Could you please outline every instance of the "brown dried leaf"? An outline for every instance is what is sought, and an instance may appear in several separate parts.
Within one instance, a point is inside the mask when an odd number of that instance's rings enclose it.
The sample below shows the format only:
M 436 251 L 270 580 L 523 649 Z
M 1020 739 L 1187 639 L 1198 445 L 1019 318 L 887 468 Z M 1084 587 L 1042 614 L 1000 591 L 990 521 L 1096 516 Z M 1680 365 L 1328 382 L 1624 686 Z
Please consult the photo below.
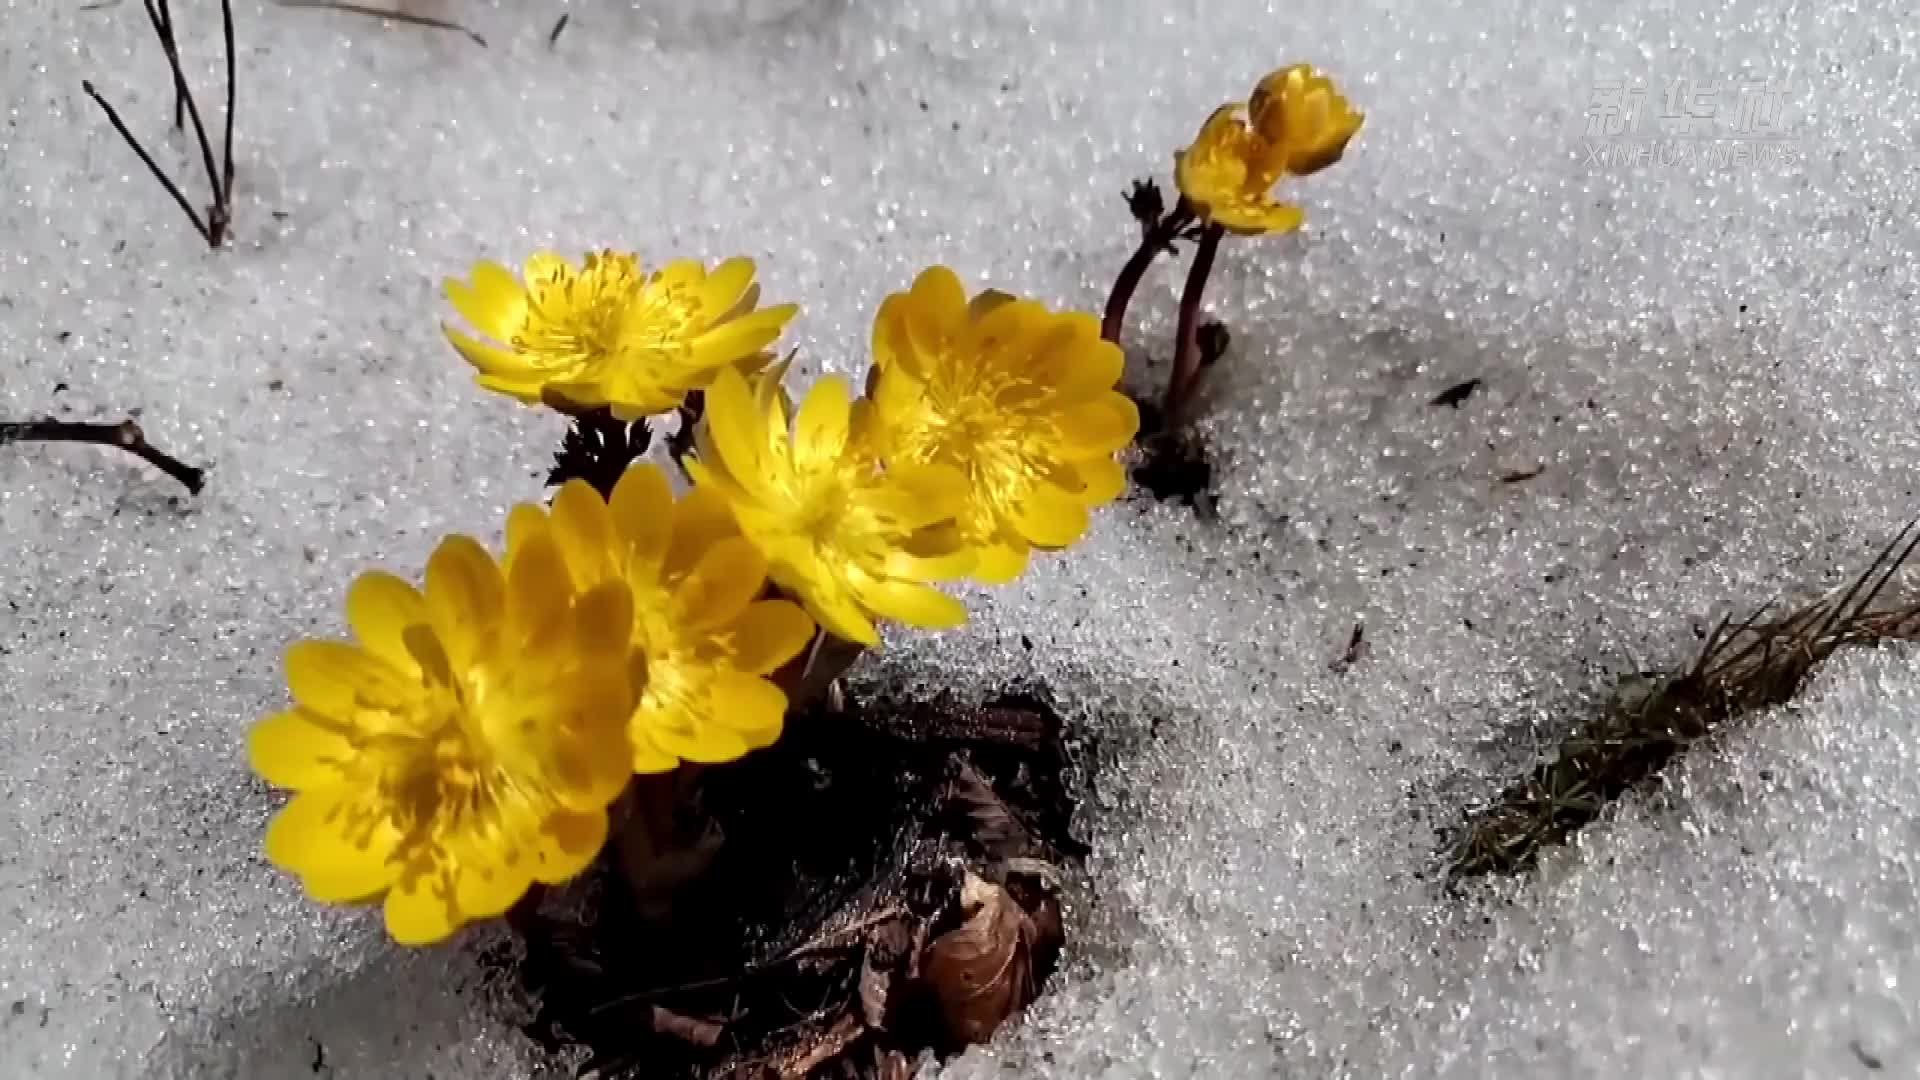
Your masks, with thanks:
M 1065 938 L 1063 916 L 1058 898 L 1049 894 L 1043 895 L 1028 914 L 1029 934 L 1027 940 L 1035 984 L 1045 980 L 1057 965 Z
M 1000 858 L 1021 855 L 1033 849 L 1034 843 L 1029 831 L 981 773 L 972 764 L 963 764 L 948 789 L 948 796 L 963 809 L 973 827 L 973 838 L 989 856 Z
M 941 1018 L 950 1037 L 963 1044 L 985 1043 L 1004 1021 L 1025 1007 L 1032 999 L 1031 947 L 1035 932 L 1030 919 L 1009 893 L 969 872 L 962 887 L 961 902 L 966 918 L 962 925 L 930 942 L 923 959 L 923 975 L 938 1004 Z

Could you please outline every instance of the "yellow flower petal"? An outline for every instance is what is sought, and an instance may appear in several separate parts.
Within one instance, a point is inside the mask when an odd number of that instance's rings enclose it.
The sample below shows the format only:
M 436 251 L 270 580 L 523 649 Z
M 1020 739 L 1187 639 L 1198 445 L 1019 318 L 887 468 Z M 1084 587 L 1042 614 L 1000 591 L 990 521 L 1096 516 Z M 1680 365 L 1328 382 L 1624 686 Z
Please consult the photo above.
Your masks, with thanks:
M 674 507 L 674 528 L 662 573 L 670 578 L 690 572 L 711 549 L 726 540 L 740 535 L 727 499 L 712 487 L 703 485 L 687 493 Z
M 914 351 L 923 356 L 937 355 L 942 352 L 966 330 L 968 302 L 964 286 L 952 270 L 944 266 L 934 266 L 923 271 L 911 285 L 907 327 Z
M 748 748 L 757 749 L 774 744 L 781 732 L 788 703 L 786 695 L 769 681 L 740 672 L 718 672 L 711 688 L 711 705 L 714 717 L 732 731 Z
M 816 382 L 804 400 L 796 420 L 793 438 L 793 449 L 797 468 L 808 471 L 826 467 L 846 449 L 851 417 L 851 394 L 847 382 L 839 376 L 824 376 Z
M 424 599 L 412 586 L 390 573 L 373 571 L 361 575 L 349 589 L 347 604 L 348 622 L 361 646 L 369 653 L 404 673 L 409 670 L 411 661 L 403 639 L 404 630 L 409 626 L 427 623 L 429 618 Z
M 443 332 L 455 349 L 482 375 L 505 385 L 530 388 L 533 398 L 537 401 L 539 384 L 549 376 L 546 368 L 504 348 L 479 341 L 450 326 L 443 324 Z
M 1076 470 L 1080 475 L 1083 486 L 1081 497 L 1090 505 L 1104 504 L 1118 498 L 1126 492 L 1129 482 L 1126 468 L 1119 462 L 1109 457 L 1077 463 Z
M 763 459 L 768 451 L 767 434 L 753 400 L 753 395 L 744 378 L 734 371 L 722 371 L 707 392 L 705 422 L 718 455 L 719 463 L 734 480 L 751 491 L 765 485 Z
M 870 584 L 862 589 L 860 598 L 863 604 L 878 615 L 912 626 L 930 630 L 949 629 L 963 625 L 967 617 L 966 608 L 961 602 L 929 586 L 895 581 Z
M 446 292 L 457 310 L 475 329 L 499 342 L 509 342 L 524 321 L 528 299 L 525 290 L 507 268 L 495 262 L 484 261 L 474 266 L 472 284 L 449 278 L 445 283 Z
M 553 533 L 576 585 L 586 587 L 605 579 L 612 573 L 612 558 L 615 553 L 613 516 L 605 499 L 584 480 L 573 479 L 566 482 L 555 496 L 550 509 Z
M 1016 547 L 1002 543 L 981 545 L 976 551 L 976 559 L 972 573 L 973 579 L 984 585 L 1003 585 L 1015 581 L 1024 573 L 1029 561 L 1029 549 L 1024 546 Z
M 652 275 L 649 284 L 661 290 L 679 290 L 696 288 L 705 276 L 705 271 L 698 261 L 690 259 L 676 259 L 670 261 Z
M 485 646 L 479 631 L 496 623 L 505 605 L 505 587 L 498 566 L 476 540 L 456 534 L 445 539 L 431 556 L 427 567 L 425 604 L 432 627 L 455 662 L 464 665 Z
M 582 651 L 622 654 L 628 649 L 634 618 L 632 594 L 626 581 L 615 577 L 592 588 L 580 597 L 575 610 Z M 610 694 L 624 698 L 624 691 L 609 687 L 593 687 L 597 694 Z M 617 673 L 618 669 L 611 667 L 604 673 L 610 675 Z
M 449 937 L 465 923 L 456 905 L 453 886 L 440 875 L 423 873 L 409 876 L 396 881 L 387 895 L 384 908 L 386 926 L 391 937 L 399 944 L 413 946 L 434 944 Z
M 728 649 L 733 663 L 741 671 L 756 675 L 769 675 L 781 668 L 809 647 L 815 635 L 815 624 L 800 606 L 785 600 L 763 600 L 750 604 L 733 627 Z
M 917 554 L 914 550 L 904 549 L 890 553 L 886 562 L 886 568 L 890 576 L 908 581 L 955 581 L 973 574 L 976 569 L 977 553 L 974 547 Z
M 908 311 L 912 300 L 907 295 L 897 294 L 888 297 L 883 301 L 875 317 L 871 337 L 872 366 L 870 367 L 868 393 L 873 394 L 876 388 L 874 384 L 880 372 L 888 368 L 906 368 L 910 374 L 920 377 L 919 373 L 909 366 L 917 363 L 918 353 L 913 344 L 908 324 Z
M 678 767 L 681 759 L 674 753 L 656 744 L 650 736 L 636 736 L 633 743 L 634 750 L 631 764 L 632 772 L 641 775 L 652 775 L 670 771 Z
M 523 648 L 542 649 L 562 645 L 563 618 L 566 612 L 565 599 L 572 594 L 572 582 L 558 545 L 549 530 L 529 538 L 522 547 L 510 556 L 506 570 L 507 611 L 510 619 L 510 632 Z
M 698 632 L 718 629 L 738 618 L 761 592 L 765 582 L 766 560 L 755 546 L 743 538 L 729 537 L 711 547 L 677 588 L 675 596 L 679 624 L 684 631 Z
M 971 320 L 967 329 L 953 347 L 966 356 L 981 358 L 977 363 L 990 364 L 996 362 L 986 357 L 998 350 L 1014 347 L 1042 325 L 1048 316 L 1044 308 L 1036 302 L 1009 300 L 991 306 L 981 315 Z
M 526 893 L 532 882 L 532 876 L 525 868 L 500 865 L 460 866 L 455 879 L 455 905 L 462 918 L 468 921 L 496 917 L 503 914 Z
M 640 463 L 627 469 L 615 486 L 610 504 L 610 513 L 616 533 L 625 547 L 626 557 L 634 563 L 649 567 L 657 567 L 665 557 L 675 514 L 671 486 L 665 474 L 655 465 Z
M 250 767 L 267 782 L 278 787 L 299 790 L 339 782 L 342 776 L 339 766 L 354 755 L 352 744 L 318 714 L 296 708 L 275 714 L 256 723 L 248 734 L 248 752 Z
M 932 464 L 928 465 L 896 465 L 888 474 L 899 499 L 887 499 L 882 503 L 904 528 L 917 530 L 952 517 L 966 501 L 970 486 L 966 473 L 947 465 Z
M 545 824 L 538 845 L 534 848 L 535 860 L 532 870 L 532 879 L 548 885 L 565 883 L 583 872 L 589 867 L 604 845 L 609 831 L 608 815 L 603 812 L 573 814 L 558 813 Z
M 511 397 L 525 404 L 540 404 L 543 399 L 543 388 L 547 385 L 544 381 L 548 376 L 543 373 L 535 373 L 508 376 L 480 375 L 475 382 L 484 389 Z
M 1132 441 L 1140 426 L 1139 409 L 1129 398 L 1117 393 L 1108 393 L 1100 398 L 1071 408 L 1059 414 L 1056 421 L 1063 449 L 1075 455 L 1112 454 Z
M 756 270 L 753 260 L 743 257 L 734 257 L 722 261 L 706 274 L 698 289 L 698 303 L 702 310 L 718 314 L 730 311 L 753 284 Z
M 298 793 L 268 824 L 264 852 L 273 864 L 299 875 L 310 896 L 323 902 L 358 902 L 386 888 L 398 873 L 392 861 L 399 833 L 389 828 L 374 827 L 364 819 L 377 812 L 355 802 L 360 794 L 335 787 Z
M 730 320 L 694 338 L 692 344 L 694 362 L 701 366 L 719 366 L 733 359 L 753 359 L 755 369 L 771 358 L 762 355 L 762 351 L 778 338 L 785 326 L 798 312 L 798 305 L 785 304 L 759 310 Z
M 1047 384 L 1054 386 L 1061 402 L 1068 403 L 1089 399 L 1113 390 L 1123 375 L 1124 353 L 1118 346 L 1100 338 L 1097 324 L 1082 323 L 1075 314 L 1052 328 L 1040 349 L 1040 359 L 1037 366 Z
M 1066 547 L 1081 537 L 1089 526 L 1089 513 L 1084 503 L 1056 487 L 1043 483 L 1032 490 L 1012 522 L 1021 535 L 1037 546 L 1052 548 Z
M 284 659 L 290 693 L 297 703 L 322 716 L 341 717 L 351 715 L 362 703 L 385 704 L 404 699 L 413 691 L 413 684 L 399 671 L 356 646 L 334 641 L 303 641 L 290 646 Z
M 880 645 L 880 638 L 874 623 L 861 610 L 851 597 L 835 592 L 830 594 L 822 590 L 802 590 L 803 606 L 822 629 L 847 642 L 873 647 Z
M 566 258 L 550 250 L 540 250 L 530 254 L 523 264 L 523 277 L 530 282 L 544 282 L 568 276 L 573 272 Z
M 1217 204 L 1208 209 L 1212 220 L 1232 232 L 1242 235 L 1285 233 L 1298 229 L 1304 222 L 1304 211 L 1298 206 L 1269 202 Z

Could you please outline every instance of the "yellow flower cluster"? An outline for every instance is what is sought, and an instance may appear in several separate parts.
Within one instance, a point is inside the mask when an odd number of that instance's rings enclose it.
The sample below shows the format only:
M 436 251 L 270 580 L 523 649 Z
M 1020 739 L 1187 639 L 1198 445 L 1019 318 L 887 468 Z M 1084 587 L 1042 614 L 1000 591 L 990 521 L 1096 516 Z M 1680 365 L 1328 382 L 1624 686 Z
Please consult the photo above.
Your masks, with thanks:
M 690 489 L 677 497 L 666 473 L 646 462 L 629 467 L 605 498 L 583 480 L 567 481 L 547 508 L 521 504 L 510 513 L 500 561 L 469 537 L 448 538 L 430 558 L 423 590 L 381 571 L 361 576 L 347 596 L 352 642 L 300 642 L 286 656 L 293 707 L 256 724 L 249 743 L 254 770 L 295 795 L 268 828 L 266 854 L 323 902 L 383 902 L 391 936 L 405 944 L 438 941 L 469 922 L 501 915 L 535 883 L 561 883 L 585 869 L 606 841 L 610 807 L 634 775 L 732 760 L 778 739 L 789 701 L 778 677 L 825 631 L 858 645 L 878 645 L 880 620 L 936 629 L 965 622 L 965 607 L 932 584 L 966 578 L 1000 584 L 1018 577 L 1034 548 L 1060 549 L 1085 533 L 1091 509 L 1120 495 L 1125 475 L 1113 456 L 1136 435 L 1138 413 L 1117 388 L 1123 357 L 1090 317 L 989 291 L 970 297 L 952 271 L 936 266 L 882 305 L 873 332 L 874 363 L 862 398 L 841 377 L 821 377 L 796 408 L 766 350 L 794 309 L 758 309 L 751 262 L 674 263 L 645 278 L 632 256 L 601 252 L 577 269 L 553 255 L 535 256 L 521 281 L 490 262 L 447 287 L 456 308 L 495 344 L 446 330 L 486 386 L 524 401 L 641 416 L 679 408 L 694 390 L 706 391 Z
M 1191 146 L 1176 155 L 1176 186 L 1204 219 L 1241 235 L 1291 231 L 1303 224 L 1304 212 L 1297 206 L 1275 200 L 1271 191 L 1284 176 L 1308 176 L 1337 162 L 1364 119 L 1339 92 L 1332 81 L 1309 65 L 1298 64 L 1273 72 L 1260 81 L 1247 102 L 1224 104 L 1208 118 Z

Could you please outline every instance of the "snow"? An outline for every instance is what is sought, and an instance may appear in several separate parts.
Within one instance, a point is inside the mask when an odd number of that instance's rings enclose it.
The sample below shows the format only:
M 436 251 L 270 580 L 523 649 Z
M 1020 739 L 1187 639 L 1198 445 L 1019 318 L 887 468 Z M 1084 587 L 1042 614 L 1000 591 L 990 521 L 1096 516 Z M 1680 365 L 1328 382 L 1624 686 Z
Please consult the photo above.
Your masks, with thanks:
M 768 300 L 798 300 L 802 373 L 860 369 L 874 306 L 933 261 L 980 282 L 1095 311 L 1134 238 L 1119 195 L 1135 176 L 1160 175 L 1209 110 L 1279 63 L 1308 59 L 1336 75 L 1369 119 L 1343 164 L 1299 184 L 1305 234 L 1225 245 L 1208 300 L 1235 335 L 1202 408 L 1219 456 L 1220 519 L 1134 502 L 1104 513 L 1091 540 L 1005 591 L 969 595 L 979 618 L 961 633 L 899 640 L 865 676 L 909 687 L 989 687 L 1038 675 L 1103 739 L 1089 829 L 1097 854 L 1073 908 L 1071 969 L 1023 1028 L 949 1066 L 950 1076 L 1856 1076 L 1918 1073 L 1920 679 L 1906 650 L 1845 657 L 1794 706 L 1690 752 L 1659 791 L 1632 797 L 1523 881 L 1447 892 L 1435 833 L 1522 772 L 1623 671 L 1684 661 L 1707 619 L 1857 572 L 1913 511 L 1916 200 L 1914 22 L 1872 6 L 1745 0 L 1686 14 L 1670 3 L 1353 2 L 1315 7 L 1234 0 L 851 3 L 845 0 L 415 3 L 488 39 L 242 0 L 235 240 L 209 254 L 79 88 L 89 77 L 203 202 L 192 143 L 165 135 L 166 68 L 138 7 L 1 0 L 0 417 L 140 418 L 156 442 L 213 470 L 199 499 L 110 450 L 26 445 L 0 458 L 0 1039 L 6 1076 L 506 1076 L 540 1067 L 487 980 L 489 941 L 407 954 L 382 944 L 376 916 L 315 908 L 257 855 L 273 796 L 245 771 L 244 727 L 282 700 L 278 652 L 297 637 L 338 632 L 346 582 L 372 564 L 413 573 L 446 531 L 496 536 L 508 505 L 536 495 L 558 422 L 481 393 L 439 335 L 441 277 L 543 247 L 758 259 Z M 1793 160 L 1615 162 L 1589 153 L 1588 113 L 1608 79 L 1646 88 L 1649 123 L 1674 78 L 1714 84 L 1724 111 L 1743 77 L 1783 85 Z M 1163 375 L 1179 272 L 1162 264 L 1137 299 L 1127 338 L 1148 380 Z M 217 4 L 174 0 L 203 105 L 218 101 Z M 1329 670 L 1359 621 L 1368 650 L 1346 673 Z M 1457 410 L 1427 402 L 1470 377 L 1484 382 Z

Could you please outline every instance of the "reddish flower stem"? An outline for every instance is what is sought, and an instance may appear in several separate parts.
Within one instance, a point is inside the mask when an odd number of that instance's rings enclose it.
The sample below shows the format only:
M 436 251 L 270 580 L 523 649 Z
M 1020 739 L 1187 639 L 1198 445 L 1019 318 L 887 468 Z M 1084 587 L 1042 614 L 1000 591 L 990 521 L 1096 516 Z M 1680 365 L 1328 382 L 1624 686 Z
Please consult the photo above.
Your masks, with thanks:
M 1224 229 L 1216 224 L 1208 224 L 1203 231 L 1181 296 L 1177 328 L 1177 346 L 1173 370 L 1168 383 L 1164 409 L 1167 431 L 1177 430 L 1185 421 L 1184 414 L 1197 387 L 1201 371 L 1201 351 L 1197 342 L 1202 299 Z
M 1117 344 L 1124 325 L 1125 315 L 1131 299 L 1146 271 L 1159 254 L 1172 251 L 1171 243 L 1194 218 L 1194 212 L 1189 202 L 1184 197 L 1153 227 L 1144 231 L 1140 244 L 1122 268 L 1114 283 L 1106 305 L 1102 326 L 1102 338 Z

